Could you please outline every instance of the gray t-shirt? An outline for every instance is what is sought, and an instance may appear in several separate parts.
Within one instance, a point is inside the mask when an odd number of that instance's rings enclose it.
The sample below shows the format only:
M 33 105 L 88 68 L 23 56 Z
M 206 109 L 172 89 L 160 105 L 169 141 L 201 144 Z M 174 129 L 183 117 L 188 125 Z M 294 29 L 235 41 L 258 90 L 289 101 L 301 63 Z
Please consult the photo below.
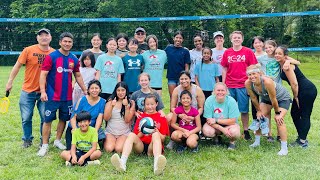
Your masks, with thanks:
M 138 110 L 142 112 L 144 111 L 144 99 L 150 94 L 152 94 L 150 93 L 144 93 L 140 90 L 136 91 L 131 95 L 131 100 L 135 101 L 136 110 Z M 152 93 L 156 96 L 158 100 L 158 104 L 156 108 L 157 111 L 162 110 L 164 107 L 162 100 L 158 93 L 155 91 L 153 92 Z
M 213 61 L 219 65 L 219 73 L 217 74 L 222 74 L 222 68 L 221 63 L 222 57 L 226 49 L 226 48 L 221 49 L 223 50 L 218 50 L 215 48 L 210 49 L 212 50 L 212 57 Z
M 97 61 L 98 57 L 103 54 L 105 54 L 105 52 L 101 52 L 97 53 L 91 51 L 91 49 L 86 49 L 88 50 L 84 50 L 79 59 L 81 59 L 81 58 L 84 53 L 91 52 L 93 53 L 96 61 Z

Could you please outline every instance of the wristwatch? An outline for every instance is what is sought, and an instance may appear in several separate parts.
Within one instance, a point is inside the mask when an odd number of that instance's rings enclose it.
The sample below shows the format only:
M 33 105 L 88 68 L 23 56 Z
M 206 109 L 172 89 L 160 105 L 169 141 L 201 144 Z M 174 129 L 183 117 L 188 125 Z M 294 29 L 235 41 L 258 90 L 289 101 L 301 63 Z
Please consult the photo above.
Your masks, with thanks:
M 276 115 L 280 115 L 281 111 L 277 111 L 279 112 L 275 112 Z

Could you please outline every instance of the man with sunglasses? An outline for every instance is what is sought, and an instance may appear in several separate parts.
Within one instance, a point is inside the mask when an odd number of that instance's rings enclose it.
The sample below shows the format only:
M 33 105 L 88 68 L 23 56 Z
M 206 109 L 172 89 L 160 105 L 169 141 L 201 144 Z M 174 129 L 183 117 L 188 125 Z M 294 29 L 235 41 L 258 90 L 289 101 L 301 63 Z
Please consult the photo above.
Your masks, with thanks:
M 135 31 L 134 38 L 138 40 L 139 44 L 138 43 L 138 48 L 137 53 L 141 54 L 146 50 L 148 50 L 148 46 L 146 42 L 145 43 L 146 36 L 146 32 L 144 28 L 140 27 L 138 27 Z

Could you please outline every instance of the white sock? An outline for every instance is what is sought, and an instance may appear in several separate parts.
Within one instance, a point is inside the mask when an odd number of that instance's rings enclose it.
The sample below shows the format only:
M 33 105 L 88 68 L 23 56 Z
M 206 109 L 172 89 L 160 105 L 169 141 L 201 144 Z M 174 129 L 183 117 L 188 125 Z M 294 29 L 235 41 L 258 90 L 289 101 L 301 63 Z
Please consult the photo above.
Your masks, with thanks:
M 287 141 L 281 141 L 281 149 L 283 149 L 287 150 L 288 149 L 287 145 Z
M 126 165 L 126 164 L 128 157 L 122 155 L 120 160 L 122 160 L 120 161 L 124 164 L 122 165 Z
M 42 147 L 47 148 L 48 148 L 48 144 L 42 144 Z
M 261 136 L 259 135 L 255 135 L 255 142 L 249 146 L 251 147 L 255 147 L 260 146 L 260 140 Z

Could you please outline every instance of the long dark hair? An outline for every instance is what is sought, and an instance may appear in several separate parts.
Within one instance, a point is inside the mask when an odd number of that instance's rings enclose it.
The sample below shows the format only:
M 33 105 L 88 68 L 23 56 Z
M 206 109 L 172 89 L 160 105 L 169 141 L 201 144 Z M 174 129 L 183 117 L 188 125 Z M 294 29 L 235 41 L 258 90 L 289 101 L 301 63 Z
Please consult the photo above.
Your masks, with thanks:
M 116 85 L 112 94 L 109 98 L 108 101 L 112 101 L 115 97 L 118 102 L 119 98 L 117 95 L 117 89 L 120 87 L 124 88 L 125 90 L 126 88 L 126 96 L 128 100 L 128 104 L 129 103 L 131 105 L 129 100 L 128 98 L 129 96 L 129 90 L 127 84 L 124 82 L 118 82 Z M 124 117 L 125 113 L 125 107 L 122 103 L 122 105 L 120 113 L 121 117 Z
M 83 53 L 80 59 L 81 67 L 86 67 L 84 63 L 84 60 L 87 58 L 85 57 L 89 57 L 89 58 L 91 61 L 91 67 L 94 67 L 95 65 L 95 59 L 94 54 L 90 51 L 87 51 L 83 52 Z
M 204 50 L 208 49 L 210 52 L 210 56 L 211 58 L 213 53 L 212 50 L 208 47 L 204 47 L 202 51 L 202 55 L 203 57 L 203 54 Z M 202 57 L 201 68 L 202 71 L 203 61 L 204 63 L 204 58 Z M 211 60 L 210 59 L 210 61 L 211 61 Z

